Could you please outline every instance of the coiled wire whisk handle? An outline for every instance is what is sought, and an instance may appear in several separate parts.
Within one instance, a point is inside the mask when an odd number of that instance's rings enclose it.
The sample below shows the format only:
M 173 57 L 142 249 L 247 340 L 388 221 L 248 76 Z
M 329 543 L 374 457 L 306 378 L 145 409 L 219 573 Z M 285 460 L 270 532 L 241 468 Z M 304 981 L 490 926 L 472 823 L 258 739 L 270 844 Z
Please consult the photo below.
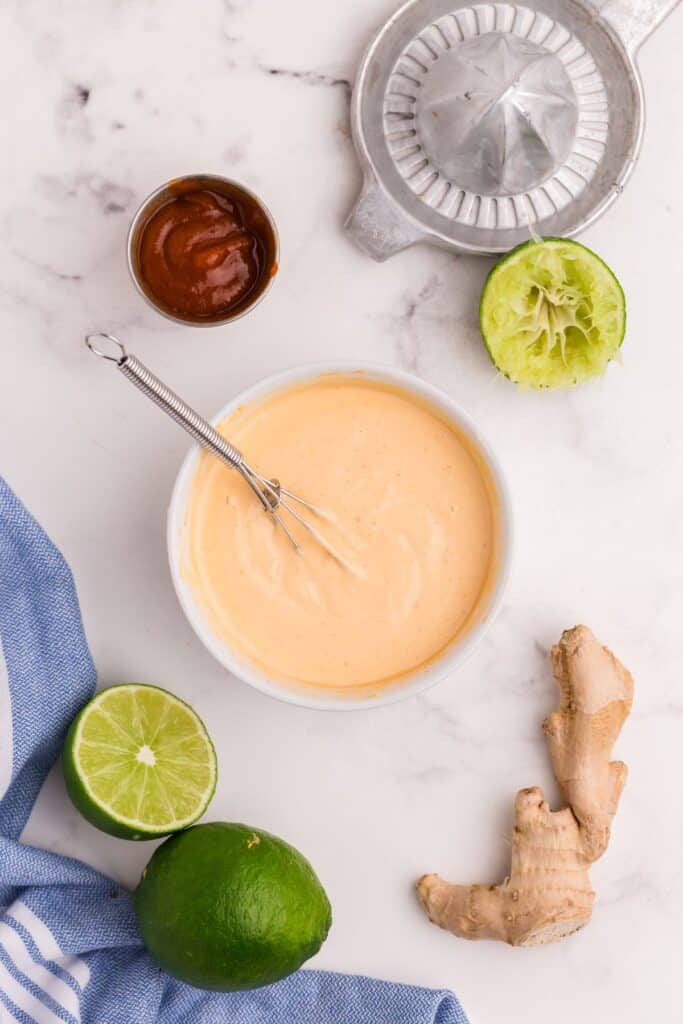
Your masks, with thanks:
M 278 480 L 265 477 L 250 466 L 240 451 L 221 435 L 202 417 L 169 388 L 133 355 L 127 351 L 118 338 L 105 333 L 96 333 L 86 336 L 86 345 L 95 355 L 114 363 L 122 374 L 171 418 L 186 430 L 200 446 L 214 454 L 230 467 L 237 470 L 258 500 L 266 513 L 270 514 L 299 554 L 303 549 L 280 513 L 285 511 L 330 555 L 343 567 L 357 574 L 358 570 L 331 544 L 313 524 L 308 522 L 293 503 L 320 518 L 329 520 L 330 516 L 316 506 L 281 486 Z M 106 348 L 101 347 L 106 341 Z
M 112 335 L 101 333 L 86 336 L 86 344 L 93 353 L 116 364 L 120 372 L 161 409 L 187 431 L 199 445 L 211 451 L 231 467 L 241 471 L 244 465 L 244 458 L 242 453 L 212 427 L 210 423 L 203 418 L 157 377 L 134 355 L 128 352 L 120 341 Z M 98 346 L 97 339 L 104 339 L 111 345 L 109 352 Z

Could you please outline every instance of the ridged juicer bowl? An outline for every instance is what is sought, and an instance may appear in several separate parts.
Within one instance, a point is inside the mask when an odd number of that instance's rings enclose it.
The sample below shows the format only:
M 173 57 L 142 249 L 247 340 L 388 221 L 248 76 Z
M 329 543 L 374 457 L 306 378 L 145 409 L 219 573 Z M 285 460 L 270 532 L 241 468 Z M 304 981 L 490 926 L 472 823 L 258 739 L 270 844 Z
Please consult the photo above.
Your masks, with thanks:
M 545 236 L 574 236 L 596 220 L 621 193 L 639 155 L 644 123 L 642 85 L 635 61 L 638 48 L 679 0 L 525 0 L 519 3 L 479 3 L 468 0 L 409 0 L 381 29 L 366 51 L 354 87 L 351 118 L 353 136 L 363 172 L 362 190 L 346 224 L 357 245 L 380 261 L 416 242 L 429 241 L 460 252 L 495 255 L 530 239 L 529 223 Z
M 486 605 L 477 623 L 463 636 L 427 665 L 393 683 L 382 684 L 375 693 L 318 688 L 308 685 L 297 685 L 271 677 L 251 663 L 218 636 L 197 600 L 192 587 L 183 571 L 183 537 L 189 492 L 201 453 L 198 448 L 192 448 L 183 462 L 173 490 L 167 518 L 167 547 L 172 580 L 183 611 L 199 639 L 224 668 L 256 689 L 270 696 L 295 705 L 326 710 L 361 710 L 393 703 L 418 694 L 456 672 L 485 635 L 501 605 L 510 570 L 513 543 L 511 502 L 507 485 L 496 455 L 472 419 L 448 395 L 408 373 L 370 364 L 346 363 L 340 361 L 302 366 L 267 378 L 228 402 L 211 421 L 215 426 L 240 407 L 263 399 L 272 393 L 330 373 L 351 374 L 404 389 L 432 406 L 454 424 L 470 441 L 481 456 L 488 469 L 497 492 L 500 536 L 497 575 Z

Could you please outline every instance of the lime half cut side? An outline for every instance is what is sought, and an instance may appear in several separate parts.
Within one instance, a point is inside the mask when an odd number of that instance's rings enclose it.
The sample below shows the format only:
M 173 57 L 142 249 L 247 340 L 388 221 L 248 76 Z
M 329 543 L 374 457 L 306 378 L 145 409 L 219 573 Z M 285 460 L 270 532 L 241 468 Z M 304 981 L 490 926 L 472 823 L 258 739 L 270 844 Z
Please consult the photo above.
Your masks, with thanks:
M 67 789 L 74 804 L 93 825 L 113 835 L 130 839 L 149 839 L 169 834 L 191 825 L 204 813 L 214 792 L 217 778 L 216 755 L 205 726 L 189 706 L 168 692 L 150 685 L 126 684 L 103 690 L 82 710 L 70 727 L 62 754 Z
M 565 388 L 601 375 L 620 348 L 625 334 L 626 314 L 624 293 L 612 270 L 593 252 L 577 242 L 564 239 L 550 238 L 523 244 L 515 249 L 493 268 L 486 281 L 480 302 L 480 327 L 490 358 L 500 372 L 519 385 L 538 388 Z

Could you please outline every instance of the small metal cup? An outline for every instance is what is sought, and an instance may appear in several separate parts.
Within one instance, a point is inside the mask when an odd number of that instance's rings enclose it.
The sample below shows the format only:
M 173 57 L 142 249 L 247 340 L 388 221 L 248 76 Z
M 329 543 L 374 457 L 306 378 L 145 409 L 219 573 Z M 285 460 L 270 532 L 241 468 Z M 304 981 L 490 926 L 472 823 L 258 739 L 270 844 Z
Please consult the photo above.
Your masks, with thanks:
M 280 245 L 278 230 L 271 213 L 263 201 L 257 195 L 240 183 L 223 176 L 207 174 L 193 174 L 172 179 L 155 189 L 141 204 L 133 217 L 128 234 L 127 245 L 127 256 L 129 272 L 138 291 L 151 307 L 168 319 L 177 323 L 197 327 L 209 327 L 222 325 L 235 321 L 249 312 L 259 303 L 270 289 L 279 265 Z M 183 317 L 161 305 L 155 296 L 147 287 L 139 266 L 139 245 L 142 233 L 150 218 L 167 202 L 188 192 L 202 189 L 208 189 L 234 199 L 243 196 L 246 201 L 257 206 L 262 213 L 268 228 L 267 261 L 262 277 L 255 288 L 227 315 L 219 319 L 199 319 Z

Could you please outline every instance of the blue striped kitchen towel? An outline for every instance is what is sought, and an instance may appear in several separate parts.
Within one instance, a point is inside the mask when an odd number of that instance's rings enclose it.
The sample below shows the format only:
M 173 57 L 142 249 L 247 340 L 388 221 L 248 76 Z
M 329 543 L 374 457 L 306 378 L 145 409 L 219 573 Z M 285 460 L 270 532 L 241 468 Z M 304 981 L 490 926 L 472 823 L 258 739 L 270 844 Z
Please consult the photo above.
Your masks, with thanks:
M 111 880 L 78 861 L 22 844 L 19 838 L 46 774 L 59 755 L 68 723 L 94 692 L 96 674 L 86 643 L 71 572 L 59 552 L 0 477 L 0 676 L 7 676 L 12 713 L 0 721 L 0 773 L 5 753 L 10 781 L 0 804 L 0 1024 L 77 1024 L 313 1024 L 467 1024 L 467 1019 L 453 993 L 306 969 L 273 986 L 249 992 L 221 994 L 198 991 L 171 978 L 147 955 L 139 936 L 128 893 Z M 5 685 L 0 678 L 0 706 Z

